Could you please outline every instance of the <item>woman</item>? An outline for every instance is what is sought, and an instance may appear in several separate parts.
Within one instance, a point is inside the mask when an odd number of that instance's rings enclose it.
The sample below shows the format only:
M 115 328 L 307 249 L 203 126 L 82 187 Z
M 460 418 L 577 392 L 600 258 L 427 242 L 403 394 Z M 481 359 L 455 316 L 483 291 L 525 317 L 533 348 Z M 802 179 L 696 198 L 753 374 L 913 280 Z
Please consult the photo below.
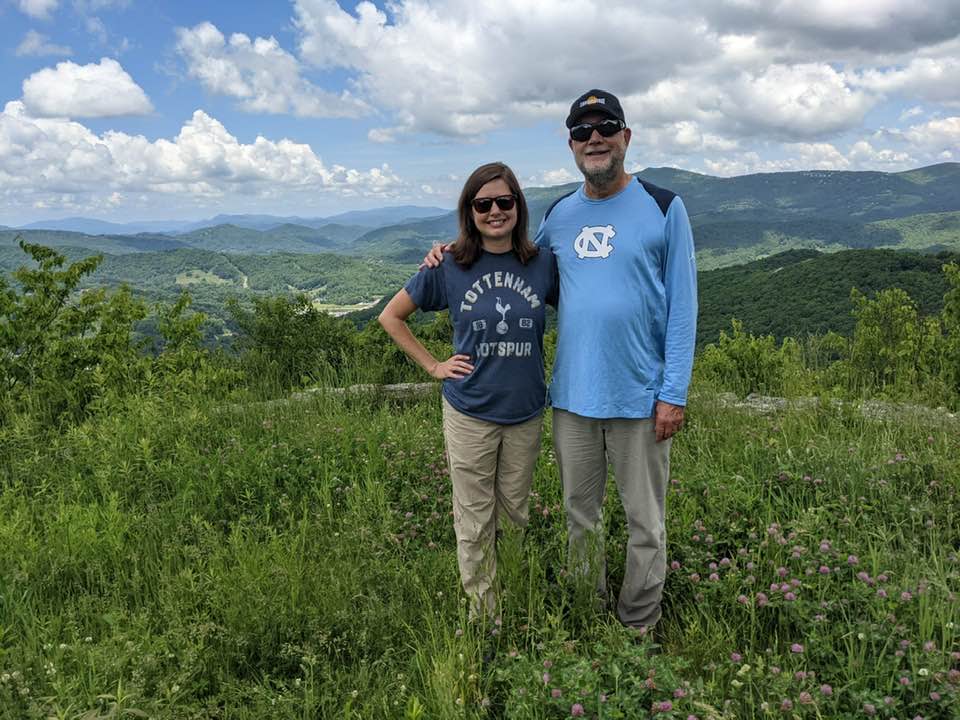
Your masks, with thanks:
M 497 617 L 494 583 L 496 574 L 495 540 L 498 524 L 504 517 L 520 528 L 526 527 L 533 470 L 539 453 L 542 417 L 546 394 L 543 366 L 545 303 L 556 305 L 558 282 L 553 254 L 533 246 L 528 237 L 528 210 L 517 179 L 507 166 L 498 162 L 477 167 L 466 182 L 458 202 L 459 234 L 441 266 L 417 273 L 390 301 L 379 317 L 380 324 L 405 353 L 432 376 L 443 381 L 443 426 L 453 490 L 453 510 L 462 585 L 471 602 L 471 616 Z M 449 309 L 454 331 L 454 355 L 438 361 L 412 334 L 405 321 L 418 308 L 433 310 Z

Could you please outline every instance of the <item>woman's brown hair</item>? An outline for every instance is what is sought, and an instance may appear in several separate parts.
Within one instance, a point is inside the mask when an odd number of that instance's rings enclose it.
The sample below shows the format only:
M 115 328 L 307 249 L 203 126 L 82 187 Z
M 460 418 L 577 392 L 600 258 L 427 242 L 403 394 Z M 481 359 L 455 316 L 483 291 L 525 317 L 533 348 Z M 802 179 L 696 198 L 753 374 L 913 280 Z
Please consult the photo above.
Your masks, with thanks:
M 525 199 L 517 178 L 508 166 L 500 162 L 493 162 L 478 167 L 467 180 L 461 193 L 458 204 L 459 232 L 457 239 L 450 249 L 456 263 L 467 268 L 479 259 L 482 249 L 482 237 L 473 220 L 472 202 L 479 190 L 487 183 L 497 179 L 503 179 L 516 199 L 517 220 L 511 236 L 513 250 L 523 265 L 538 253 L 538 249 L 528 238 L 528 224 L 529 214 Z

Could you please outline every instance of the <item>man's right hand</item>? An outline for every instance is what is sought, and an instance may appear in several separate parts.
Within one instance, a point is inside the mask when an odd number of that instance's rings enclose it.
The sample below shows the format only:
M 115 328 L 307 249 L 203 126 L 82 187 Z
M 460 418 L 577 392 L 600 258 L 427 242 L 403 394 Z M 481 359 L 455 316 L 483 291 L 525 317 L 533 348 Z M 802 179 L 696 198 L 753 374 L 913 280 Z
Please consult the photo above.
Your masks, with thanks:
M 445 361 L 436 363 L 429 373 L 432 377 L 442 380 L 448 378 L 457 379 L 461 379 L 474 370 L 474 366 L 469 362 L 470 356 L 461 354 L 455 354 Z
M 443 252 L 447 250 L 453 243 L 449 243 L 447 244 L 442 244 L 434 245 L 425 257 L 420 266 L 420 270 L 424 267 L 434 268 L 439 266 L 443 261 Z

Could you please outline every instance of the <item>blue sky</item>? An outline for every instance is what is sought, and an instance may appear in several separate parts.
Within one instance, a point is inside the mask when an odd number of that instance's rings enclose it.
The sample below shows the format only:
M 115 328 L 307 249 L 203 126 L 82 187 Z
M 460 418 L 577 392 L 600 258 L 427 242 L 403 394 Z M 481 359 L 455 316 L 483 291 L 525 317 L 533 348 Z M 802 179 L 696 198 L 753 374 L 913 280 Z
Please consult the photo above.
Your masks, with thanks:
M 953 0 L 682 0 L 670 4 L 621 0 L 396 0 L 390 4 L 325 0 L 226 3 L 119 0 L 0 0 L 3 71 L 0 75 L 0 225 L 84 214 L 109 220 L 201 218 L 225 211 L 326 216 L 346 210 L 407 203 L 452 207 L 463 179 L 476 165 L 496 159 L 508 162 L 527 186 L 560 184 L 579 177 L 566 144 L 563 119 L 572 99 L 587 88 L 602 87 L 619 94 L 634 133 L 627 159 L 629 169 L 666 165 L 717 175 L 808 169 L 896 171 L 960 158 L 960 4 Z

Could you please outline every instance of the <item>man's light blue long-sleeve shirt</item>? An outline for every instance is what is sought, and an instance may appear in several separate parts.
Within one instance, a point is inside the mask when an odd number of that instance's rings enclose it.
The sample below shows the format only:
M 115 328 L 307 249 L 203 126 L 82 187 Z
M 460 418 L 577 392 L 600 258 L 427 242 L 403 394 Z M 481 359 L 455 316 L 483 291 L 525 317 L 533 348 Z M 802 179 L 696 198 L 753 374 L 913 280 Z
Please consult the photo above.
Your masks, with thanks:
M 556 203 L 543 219 L 537 234 L 537 243 L 551 249 L 556 256 L 560 277 L 560 300 L 558 322 L 558 344 L 550 393 L 552 406 L 591 418 L 652 418 L 656 400 L 685 406 L 693 362 L 697 309 L 696 267 L 692 234 L 687 213 L 680 198 L 669 191 L 635 180 L 616 195 L 597 201 L 586 196 L 583 187 Z

